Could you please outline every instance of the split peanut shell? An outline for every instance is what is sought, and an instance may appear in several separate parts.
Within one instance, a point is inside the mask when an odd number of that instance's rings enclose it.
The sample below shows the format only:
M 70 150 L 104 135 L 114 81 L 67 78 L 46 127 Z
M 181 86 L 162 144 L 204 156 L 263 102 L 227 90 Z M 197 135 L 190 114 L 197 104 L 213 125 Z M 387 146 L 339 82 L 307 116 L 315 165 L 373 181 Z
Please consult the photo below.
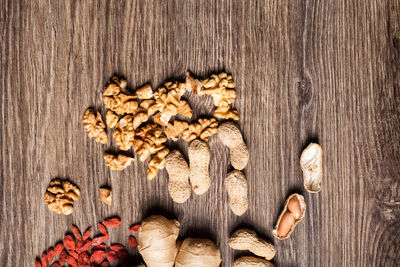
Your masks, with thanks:
M 291 194 L 285 202 L 285 206 L 280 215 L 278 219 L 275 227 L 272 232 L 275 238 L 282 240 L 290 237 L 296 226 L 299 223 L 303 220 L 305 213 L 306 208 L 306 204 L 302 195 L 298 194 Z
M 315 143 L 311 143 L 302 153 L 300 159 L 300 165 L 303 172 L 303 178 L 304 186 L 306 190 L 312 193 L 316 193 L 321 191 L 322 170 L 322 149 L 320 145 Z

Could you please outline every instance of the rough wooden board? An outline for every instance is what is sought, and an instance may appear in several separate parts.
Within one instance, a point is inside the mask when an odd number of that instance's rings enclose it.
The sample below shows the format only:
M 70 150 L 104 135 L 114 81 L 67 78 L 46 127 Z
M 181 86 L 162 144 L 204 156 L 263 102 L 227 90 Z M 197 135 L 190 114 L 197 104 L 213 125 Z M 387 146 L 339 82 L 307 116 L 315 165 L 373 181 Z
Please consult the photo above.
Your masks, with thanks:
M 292 192 L 304 193 L 308 206 L 305 218 L 288 241 L 275 241 L 278 252 L 274 262 L 281 266 L 395 266 L 400 264 L 398 249 L 400 245 L 400 119 L 399 110 L 400 4 L 399 0 L 311 1 L 33 1 L 4 1 L 0 2 L 0 144 L 1 202 L 0 262 L 5 266 L 32 266 L 35 257 L 62 238 L 72 223 L 84 228 L 117 213 L 123 220 L 120 229 L 111 231 L 112 241 L 128 244 L 128 227 L 148 214 L 161 213 L 178 218 L 182 225 L 181 237 L 190 235 L 210 237 L 220 246 L 225 266 L 230 266 L 234 258 L 248 253 L 231 251 L 227 245 L 228 236 L 239 225 L 250 225 L 271 240 L 271 230 L 286 198 Z M 105 149 L 115 149 L 114 145 L 102 146 L 87 138 L 81 124 L 81 116 L 88 106 L 102 108 L 101 91 L 106 80 L 114 73 L 125 75 L 133 88 L 149 81 L 155 87 L 168 77 L 183 78 L 186 68 L 203 77 L 214 71 L 226 70 L 232 74 L 237 85 L 237 107 L 241 117 L 240 125 L 251 152 L 251 160 L 245 171 L 249 182 L 250 207 L 247 213 L 238 219 L 229 209 L 222 181 L 229 167 L 228 151 L 213 137 L 210 141 L 212 156 L 211 171 L 213 184 L 208 193 L 202 196 L 193 196 L 183 205 L 174 204 L 167 193 L 167 176 L 164 170 L 154 181 L 146 182 L 144 164 L 137 162 L 123 172 L 110 171 L 103 163 L 102 154 Z M 41 200 L 49 181 L 54 177 L 70 178 L 80 186 L 82 194 L 72 215 L 67 217 L 51 213 Z M 304 192 L 298 159 L 302 150 L 312 140 L 318 141 L 324 149 L 324 176 L 322 192 L 317 194 Z M 104 184 L 112 185 L 115 203 L 110 208 L 98 201 L 98 187 Z M 201 114 L 210 114 L 211 100 L 205 97 L 200 99 L 190 98 L 191 106 Z

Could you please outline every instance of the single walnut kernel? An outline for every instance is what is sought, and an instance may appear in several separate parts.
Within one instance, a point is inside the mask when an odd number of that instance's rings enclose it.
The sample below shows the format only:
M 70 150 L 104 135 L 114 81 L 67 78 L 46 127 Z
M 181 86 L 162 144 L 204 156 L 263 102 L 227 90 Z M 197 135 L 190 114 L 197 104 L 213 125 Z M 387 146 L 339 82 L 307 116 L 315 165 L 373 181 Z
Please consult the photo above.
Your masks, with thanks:
M 194 91 L 192 92 L 196 95 L 199 95 L 203 86 L 201 82 L 197 79 L 188 71 L 186 74 L 186 90 L 189 91 Z
M 100 188 L 100 195 L 99 200 L 106 204 L 110 206 L 112 203 L 112 191 L 110 189 L 101 187 L 103 188 Z
M 228 119 L 239 120 L 238 112 L 230 107 L 229 105 L 225 104 L 217 107 L 214 111 L 214 115 L 216 118 L 223 119 Z
M 121 91 L 126 88 L 126 80 L 120 80 L 114 76 L 112 81 L 103 92 L 103 101 L 106 108 L 109 109 L 119 115 L 122 115 L 128 113 L 132 113 L 138 108 L 138 103 L 134 100 L 138 96 L 130 95 L 126 94 Z M 123 87 L 120 86 L 123 85 Z
M 115 139 L 116 144 L 120 147 L 120 149 L 125 151 L 130 149 L 133 144 L 134 139 L 135 135 L 134 128 L 133 116 L 131 115 L 124 115 L 126 116 L 122 117 L 116 125 L 116 127 L 113 133 L 113 136 Z
M 44 196 L 44 201 L 48 208 L 58 214 L 64 213 L 62 214 L 67 215 L 72 214 L 74 201 L 76 201 L 80 196 L 80 191 L 78 187 L 67 180 L 55 179 L 50 182 L 46 192 Z
M 185 100 L 181 100 L 181 96 L 185 93 L 186 89 L 186 84 L 175 81 L 170 81 L 164 83 L 154 94 L 159 113 L 158 117 L 158 121 L 160 125 L 166 126 L 168 123 L 171 117 L 180 114 L 187 117 L 192 117 L 192 111 L 189 105 Z
M 174 121 L 172 125 L 170 122 L 164 130 L 164 131 L 168 139 L 171 139 L 175 141 L 178 140 L 179 136 L 189 127 L 189 124 L 187 122 L 181 121 Z
M 227 74 L 223 72 L 217 75 L 213 73 L 209 78 L 202 80 L 202 84 L 204 88 L 200 91 L 199 95 L 211 95 L 214 101 L 214 105 L 218 107 L 216 109 L 214 112 L 214 116 L 221 119 L 228 119 L 239 120 L 237 111 L 232 109 L 230 105 L 234 103 L 236 97 L 236 93 L 234 89 L 235 85 L 232 76 Z
M 94 110 L 90 108 L 85 111 L 82 122 L 84 127 L 88 133 L 88 137 L 91 138 L 95 137 L 95 141 L 103 144 L 107 144 L 108 142 L 108 137 L 106 132 L 104 123 L 99 112 L 97 112 L 97 117 L 95 114 Z
M 202 118 L 200 118 L 197 123 L 190 124 L 188 128 L 182 132 L 182 137 L 185 141 L 190 142 L 199 137 L 200 139 L 204 141 L 208 141 L 209 137 L 217 133 L 218 131 L 218 123 L 215 118 L 208 119 Z
M 135 94 L 137 97 L 137 98 L 142 100 L 147 99 L 151 99 L 153 96 L 153 91 L 150 84 L 145 84 L 145 85 L 141 87 L 136 90 Z
M 134 158 L 120 154 L 118 155 L 111 155 L 113 154 L 104 153 L 103 156 L 105 162 L 108 167 L 112 170 L 122 170 L 129 166 L 134 159 Z
M 133 145 L 136 153 L 139 155 L 139 159 L 143 162 L 150 156 L 160 151 L 165 148 L 164 144 L 168 138 L 163 134 L 162 130 L 158 125 L 154 124 L 148 124 L 139 128 L 136 132 L 135 140 L 133 141 Z
M 152 157 L 148 164 L 147 177 L 148 180 L 152 180 L 157 175 L 159 170 L 162 169 L 164 169 L 165 165 L 165 159 L 169 152 L 169 150 L 168 148 L 164 148 Z
M 119 118 L 118 117 L 115 113 L 110 110 L 108 110 L 106 114 L 106 123 L 109 128 L 113 128 L 115 127 L 117 123 Z

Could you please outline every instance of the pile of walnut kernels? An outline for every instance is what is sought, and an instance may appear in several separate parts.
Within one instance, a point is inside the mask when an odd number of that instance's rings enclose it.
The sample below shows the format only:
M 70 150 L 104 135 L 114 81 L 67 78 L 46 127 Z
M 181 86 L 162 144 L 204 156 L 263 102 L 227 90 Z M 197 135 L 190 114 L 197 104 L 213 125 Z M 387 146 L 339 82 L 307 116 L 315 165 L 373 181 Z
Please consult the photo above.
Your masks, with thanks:
M 105 127 L 114 129 L 112 135 L 120 150 L 127 151 L 133 148 L 139 159 L 143 162 L 150 158 L 147 168 L 147 177 L 150 181 L 156 176 L 159 170 L 164 168 L 166 156 L 171 152 L 165 145 L 166 139 L 177 140 L 180 136 L 185 141 L 190 142 L 197 138 L 207 142 L 209 137 L 217 133 L 218 129 L 218 123 L 216 119 L 228 119 L 239 120 L 238 112 L 231 107 L 236 98 L 235 85 L 231 76 L 225 73 L 213 74 L 207 78 L 200 81 L 187 72 L 186 81 L 182 82 L 171 80 L 164 83 L 155 91 L 147 84 L 139 88 L 132 94 L 127 91 L 127 81 L 114 76 L 109 82 L 103 92 L 103 103 L 107 110 L 105 124 L 99 112 L 95 113 L 94 109 L 86 109 L 83 118 L 83 124 L 89 136 L 99 143 L 105 144 L 109 142 Z M 192 110 L 188 102 L 181 98 L 186 91 L 190 91 L 197 95 L 211 95 L 216 108 L 214 110 L 214 118 L 201 118 L 193 123 L 178 120 L 170 121 L 174 116 L 179 114 L 188 119 L 192 118 Z M 126 152 L 115 155 L 104 152 L 103 157 L 107 166 L 114 170 L 124 170 L 135 158 L 125 155 Z

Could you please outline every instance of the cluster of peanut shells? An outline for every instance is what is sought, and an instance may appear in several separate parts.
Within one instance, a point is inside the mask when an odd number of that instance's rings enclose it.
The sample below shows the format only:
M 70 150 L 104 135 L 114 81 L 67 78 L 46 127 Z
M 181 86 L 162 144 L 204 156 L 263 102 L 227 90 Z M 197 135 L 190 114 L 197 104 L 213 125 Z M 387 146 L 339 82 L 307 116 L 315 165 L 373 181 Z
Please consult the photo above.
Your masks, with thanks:
M 179 114 L 189 119 L 192 117 L 192 110 L 188 102 L 181 98 L 187 91 L 191 91 L 196 95 L 212 95 L 215 104 L 214 117 L 221 119 L 239 120 L 237 112 L 232 106 L 236 96 L 235 87 L 232 77 L 226 73 L 214 74 L 203 80 L 196 79 L 188 72 L 185 82 L 170 80 L 164 83 L 155 91 L 147 84 L 137 89 L 133 94 L 128 91 L 126 80 L 114 76 L 108 83 L 103 92 L 103 103 L 107 110 L 105 119 L 106 125 L 102 119 L 100 113 L 90 108 L 85 111 L 83 118 L 83 125 L 87 132 L 89 137 L 100 143 L 105 144 L 109 142 L 106 130 L 106 126 L 114 129 L 112 136 L 121 151 L 129 151 L 132 147 L 142 162 L 150 158 L 147 168 L 147 177 L 150 181 L 156 176 L 159 170 L 164 168 L 166 155 L 170 152 L 165 144 L 167 139 L 176 140 L 180 137 L 185 141 L 190 142 L 197 138 L 207 142 L 209 137 L 217 133 L 218 127 L 218 121 L 214 118 L 201 118 L 192 124 L 185 121 L 170 121 L 174 116 Z M 103 157 L 106 164 L 112 170 L 123 170 L 135 159 L 124 152 L 116 155 L 104 153 Z

